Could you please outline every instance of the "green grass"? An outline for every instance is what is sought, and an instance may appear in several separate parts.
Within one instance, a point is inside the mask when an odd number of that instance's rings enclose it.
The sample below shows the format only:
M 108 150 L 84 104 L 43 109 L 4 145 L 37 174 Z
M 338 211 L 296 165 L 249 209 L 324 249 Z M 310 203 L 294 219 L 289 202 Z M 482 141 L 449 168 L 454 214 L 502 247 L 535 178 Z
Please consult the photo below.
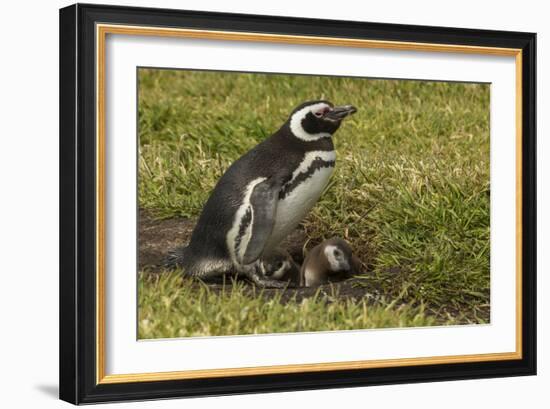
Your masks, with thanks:
M 277 332 L 302 332 L 380 328 L 415 327 L 433 325 L 434 319 L 424 315 L 422 307 L 413 307 L 402 305 L 398 308 L 369 305 L 365 299 L 357 302 L 337 300 L 335 296 L 326 296 L 319 294 L 301 301 L 281 302 L 281 291 L 271 298 L 264 297 L 261 290 L 251 296 L 248 287 L 241 282 L 227 283 L 220 293 L 213 291 L 208 285 L 198 282 L 192 282 L 188 279 L 182 280 L 180 272 L 172 272 L 161 275 L 151 276 L 140 275 L 139 286 L 139 331 L 138 335 L 140 339 L 249 334 L 263 334 Z
M 345 122 L 334 138 L 338 158 L 336 170 L 326 191 L 303 223 L 308 237 L 308 248 L 326 238 L 336 235 L 346 238 L 369 271 L 360 284 L 383 295 L 387 301 L 425 307 L 424 315 L 436 317 L 438 323 L 483 323 L 489 320 L 489 211 L 490 197 L 489 174 L 489 85 L 414 81 L 223 73 L 141 69 L 139 75 L 139 205 L 161 219 L 177 216 L 196 217 L 215 183 L 229 165 L 246 151 L 278 129 L 294 107 L 305 100 L 325 98 L 337 104 L 354 104 L 359 111 Z M 140 309 L 157 312 L 158 292 L 157 297 L 141 298 Z M 142 291 L 153 291 L 153 284 L 141 278 Z M 353 323 L 358 310 L 343 306 Z M 300 316 L 300 306 L 286 306 L 295 309 Z M 326 319 L 324 328 L 334 324 Z M 148 322 L 159 322 L 149 316 Z

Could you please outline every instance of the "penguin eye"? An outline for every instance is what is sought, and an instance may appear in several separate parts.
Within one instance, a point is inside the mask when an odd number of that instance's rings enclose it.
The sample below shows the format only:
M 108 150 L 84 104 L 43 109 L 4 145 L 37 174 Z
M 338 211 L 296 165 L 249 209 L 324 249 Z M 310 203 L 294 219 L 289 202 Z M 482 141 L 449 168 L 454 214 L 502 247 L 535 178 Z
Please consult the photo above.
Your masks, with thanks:
M 284 262 L 280 261 L 276 264 L 276 269 L 279 269 L 283 267 L 283 263 Z
M 335 248 L 334 253 L 333 251 L 335 257 L 337 258 L 341 257 L 342 254 L 340 250 L 336 249 Z
M 324 107 L 324 108 L 318 111 L 314 112 L 314 115 L 319 118 L 323 117 L 326 114 L 330 111 L 330 108 L 328 107 Z

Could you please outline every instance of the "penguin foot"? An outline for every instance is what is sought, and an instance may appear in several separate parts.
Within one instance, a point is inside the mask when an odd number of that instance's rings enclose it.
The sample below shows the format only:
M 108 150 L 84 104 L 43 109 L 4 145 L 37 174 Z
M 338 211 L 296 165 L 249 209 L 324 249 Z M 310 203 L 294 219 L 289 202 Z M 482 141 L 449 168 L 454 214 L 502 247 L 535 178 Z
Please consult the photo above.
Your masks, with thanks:
M 263 288 L 285 288 L 289 285 L 287 282 L 266 278 L 262 273 L 258 271 L 257 265 L 252 265 L 245 269 L 244 275 L 257 286 Z
M 267 279 L 257 276 L 255 276 L 252 280 L 256 286 L 263 288 L 278 288 L 282 289 L 287 287 L 290 283 L 276 280 Z

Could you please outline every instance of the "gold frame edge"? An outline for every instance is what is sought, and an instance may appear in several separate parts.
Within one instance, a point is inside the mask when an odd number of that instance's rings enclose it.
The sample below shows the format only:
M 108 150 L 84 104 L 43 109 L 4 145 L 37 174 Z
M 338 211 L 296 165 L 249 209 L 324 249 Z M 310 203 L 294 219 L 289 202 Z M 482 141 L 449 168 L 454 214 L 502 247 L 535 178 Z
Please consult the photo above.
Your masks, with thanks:
M 425 43 L 310 36 L 288 35 L 242 32 L 171 28 L 109 24 L 96 24 L 96 138 L 96 191 L 97 195 L 96 254 L 97 269 L 96 276 L 96 384 L 102 384 L 212 378 L 217 377 L 244 376 L 359 369 L 492 361 L 513 360 L 522 359 L 522 161 L 522 49 Z M 516 67 L 516 351 L 512 352 L 445 356 L 337 362 L 198 370 L 123 374 L 105 374 L 105 267 L 104 262 L 105 232 L 105 42 L 107 34 L 175 37 L 215 40 L 261 42 L 306 45 L 337 46 L 393 50 L 462 53 L 505 56 L 514 56 Z

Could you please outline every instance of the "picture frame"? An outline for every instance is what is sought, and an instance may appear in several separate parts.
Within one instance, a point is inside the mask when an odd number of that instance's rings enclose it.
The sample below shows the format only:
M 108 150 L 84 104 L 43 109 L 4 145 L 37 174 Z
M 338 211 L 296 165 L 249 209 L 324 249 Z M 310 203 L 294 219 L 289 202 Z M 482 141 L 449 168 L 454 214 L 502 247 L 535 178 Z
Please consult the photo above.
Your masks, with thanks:
M 536 34 L 530 33 L 480 30 L 220 13 L 76 4 L 60 10 L 60 399 L 75 404 L 215 395 L 316 389 L 526 375 L 536 375 L 536 157 L 535 153 L 536 97 Z M 447 53 L 453 55 L 502 56 L 513 58 L 515 81 L 515 129 L 515 182 L 515 232 L 514 263 L 515 279 L 513 312 L 515 347 L 513 351 L 466 354 L 401 357 L 382 359 L 289 363 L 282 365 L 256 365 L 153 372 L 141 371 L 112 374 L 105 371 L 109 345 L 106 323 L 106 302 L 109 284 L 106 274 L 107 221 L 110 217 L 105 201 L 108 194 L 106 105 L 109 105 L 106 62 L 113 55 L 106 52 L 106 39 L 115 36 L 169 39 L 198 39 L 239 44 L 253 44 L 256 50 L 273 43 L 282 48 L 294 45 L 403 52 Z

